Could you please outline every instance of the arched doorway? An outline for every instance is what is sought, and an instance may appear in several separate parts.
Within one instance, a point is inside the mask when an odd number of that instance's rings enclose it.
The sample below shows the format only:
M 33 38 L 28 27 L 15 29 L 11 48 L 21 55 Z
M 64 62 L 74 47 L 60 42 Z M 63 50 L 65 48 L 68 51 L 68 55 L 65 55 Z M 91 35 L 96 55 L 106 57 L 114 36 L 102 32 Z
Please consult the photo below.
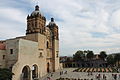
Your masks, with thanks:
M 32 78 L 34 79 L 38 78 L 38 66 L 37 65 L 33 65 L 32 70 Z
M 30 80 L 30 67 L 29 66 L 25 66 L 22 70 L 22 80 Z
M 47 64 L 47 72 L 49 73 L 50 72 L 49 68 L 50 66 L 49 61 Z

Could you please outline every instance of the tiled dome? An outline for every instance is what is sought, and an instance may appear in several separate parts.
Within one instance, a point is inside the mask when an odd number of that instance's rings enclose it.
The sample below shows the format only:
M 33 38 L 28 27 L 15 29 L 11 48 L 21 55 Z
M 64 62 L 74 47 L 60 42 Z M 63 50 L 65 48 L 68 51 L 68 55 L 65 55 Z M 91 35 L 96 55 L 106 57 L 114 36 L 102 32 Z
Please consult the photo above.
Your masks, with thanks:
M 35 7 L 35 11 L 34 11 L 30 14 L 33 16 L 37 15 L 41 15 L 39 8 L 39 6 L 37 4 Z
M 51 22 L 48 24 L 51 26 L 53 26 L 57 24 L 54 22 L 54 18 L 51 18 Z

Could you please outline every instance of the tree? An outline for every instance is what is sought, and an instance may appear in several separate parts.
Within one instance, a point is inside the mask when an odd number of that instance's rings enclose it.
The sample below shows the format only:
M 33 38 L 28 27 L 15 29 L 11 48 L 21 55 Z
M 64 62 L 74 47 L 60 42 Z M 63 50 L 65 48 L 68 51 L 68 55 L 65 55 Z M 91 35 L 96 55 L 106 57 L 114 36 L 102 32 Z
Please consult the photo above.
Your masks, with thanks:
M 108 55 L 107 57 L 107 61 L 108 65 L 109 65 L 113 66 L 115 62 L 114 56 L 112 55 Z
M 89 50 L 87 51 L 88 50 L 84 50 L 84 54 L 87 54 Z
M 120 54 L 115 54 L 114 58 L 115 60 L 115 64 L 116 62 L 118 66 L 119 64 L 120 58 Z
M 85 55 L 83 51 L 80 50 L 78 51 L 73 55 L 73 59 L 76 61 L 82 61 L 85 57 Z
M 11 70 L 4 68 L 2 69 L 0 69 L 0 80 L 12 80 L 12 75 L 14 75 L 11 71 Z
M 86 55 L 88 59 L 92 59 L 94 56 L 94 55 L 93 51 L 89 51 L 88 49 L 87 54 L 88 55 Z
M 100 58 L 104 60 L 107 56 L 106 52 L 105 51 L 101 51 L 100 54 Z

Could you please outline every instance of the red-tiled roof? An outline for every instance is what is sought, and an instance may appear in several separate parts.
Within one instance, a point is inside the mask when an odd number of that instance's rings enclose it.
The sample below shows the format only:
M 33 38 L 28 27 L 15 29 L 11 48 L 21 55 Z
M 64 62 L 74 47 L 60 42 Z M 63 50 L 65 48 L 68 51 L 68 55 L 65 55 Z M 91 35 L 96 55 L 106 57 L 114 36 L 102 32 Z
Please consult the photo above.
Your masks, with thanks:
M 0 50 L 5 50 L 5 44 L 1 43 L 0 44 Z

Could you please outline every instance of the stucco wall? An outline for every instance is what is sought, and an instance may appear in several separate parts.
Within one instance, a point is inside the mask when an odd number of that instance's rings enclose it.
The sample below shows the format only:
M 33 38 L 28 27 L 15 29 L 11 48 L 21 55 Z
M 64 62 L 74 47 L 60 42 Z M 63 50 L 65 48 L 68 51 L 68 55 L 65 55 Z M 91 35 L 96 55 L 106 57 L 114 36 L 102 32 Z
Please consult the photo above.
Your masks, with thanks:
M 22 70 L 24 66 L 29 66 L 30 67 L 30 71 L 32 71 L 32 69 L 33 65 L 37 65 L 38 67 L 38 73 L 39 77 L 44 76 L 46 73 L 46 65 L 45 61 L 46 61 L 43 55 L 43 57 L 40 57 L 38 46 L 38 43 L 33 41 L 26 40 L 20 39 L 19 42 L 19 51 L 18 55 L 19 55 L 17 63 L 14 65 L 12 70 L 14 71 L 12 72 L 16 74 L 13 76 L 13 80 L 20 80 L 21 74 L 22 74 Z
M 11 40 L 6 40 L 6 60 L 7 66 L 6 64 L 7 68 L 10 68 L 17 62 L 18 58 L 18 52 L 19 52 L 18 48 L 19 46 L 19 42 L 18 44 L 19 40 L 17 39 L 9 39 Z M 12 55 L 10 49 L 13 49 L 13 53 Z
M 4 50 L 0 50 L 0 68 L 5 68 L 6 66 L 5 60 L 6 58 L 6 51 Z M 5 55 L 5 56 L 3 60 L 3 55 Z
M 37 42 L 38 40 L 38 33 L 35 33 L 31 34 L 27 34 L 25 38 L 28 40 L 35 41 Z
M 51 59 L 52 57 L 52 51 L 49 51 L 48 49 L 49 54 L 50 54 L 48 58 L 47 55 L 47 40 L 46 36 L 38 33 L 35 34 L 31 34 L 27 35 L 25 39 L 19 38 L 12 39 L 6 40 L 6 50 L 4 51 L 0 51 L 0 53 L 3 53 L 1 54 L 0 55 L 1 58 L 2 56 L 6 51 L 6 61 L 1 64 L 7 63 L 6 64 L 7 68 L 8 68 L 12 67 L 12 71 L 15 75 L 13 76 L 13 80 L 21 80 L 21 77 L 22 71 L 25 66 L 29 66 L 31 72 L 32 70 L 33 65 L 37 65 L 38 67 L 38 73 L 39 77 L 41 77 L 47 74 L 47 63 L 51 64 L 50 65 L 49 67 L 50 71 L 53 71 L 53 65 L 55 68 L 55 70 L 58 70 L 60 65 L 59 64 L 59 55 L 57 58 L 57 54 L 59 54 L 59 41 L 57 40 L 56 39 L 54 44 L 55 48 L 54 54 L 55 52 L 54 58 L 56 59 Z M 13 54 L 10 54 L 10 49 L 13 49 Z M 33 77 L 31 76 L 31 80 L 32 78 Z M 32 72 L 31 73 L 31 75 L 33 74 L 32 73 Z M 41 55 L 42 52 L 42 57 Z M 51 50 L 53 50 L 52 48 Z M 1 59 L 0 61 L 2 61 Z M 54 62 L 56 63 L 53 63 Z
M 43 72 L 40 74 L 45 75 L 47 72 L 47 63 L 46 58 L 47 54 L 46 45 L 47 40 L 46 42 L 46 36 L 41 34 L 38 34 L 38 47 L 39 53 L 42 52 L 42 56 L 44 56 L 40 59 L 42 59 L 40 64 L 42 65 L 41 68 L 42 68 L 41 72 Z
M 56 70 L 60 69 L 59 58 L 59 40 L 55 40 L 55 70 Z
M 35 64 L 36 63 L 37 65 L 37 54 L 38 56 L 37 49 L 37 44 L 38 46 L 37 42 L 30 41 L 22 39 L 18 39 L 20 40 L 17 42 L 19 42 L 19 46 L 18 51 L 19 49 L 18 55 L 19 55 L 17 63 L 13 66 L 13 70 L 12 68 L 13 73 L 15 73 L 14 77 L 13 75 L 13 80 L 20 80 L 20 79 L 22 72 L 23 67 L 27 65 L 31 68 L 31 66 Z

